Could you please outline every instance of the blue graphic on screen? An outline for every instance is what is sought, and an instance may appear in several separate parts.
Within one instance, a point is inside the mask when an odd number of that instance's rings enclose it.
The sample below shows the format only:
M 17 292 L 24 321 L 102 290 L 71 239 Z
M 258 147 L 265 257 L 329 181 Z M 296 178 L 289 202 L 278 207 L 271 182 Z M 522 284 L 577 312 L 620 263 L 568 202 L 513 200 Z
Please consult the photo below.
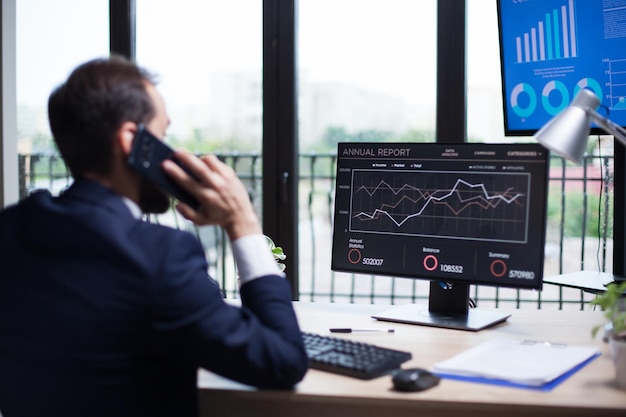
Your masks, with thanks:
M 608 109 L 610 118 L 619 125 L 626 126 L 626 0 L 499 0 L 499 20 L 506 135 L 532 134 L 567 106 L 582 88 L 590 89 L 600 98 L 605 110 L 597 110 L 602 114 L 606 114 Z

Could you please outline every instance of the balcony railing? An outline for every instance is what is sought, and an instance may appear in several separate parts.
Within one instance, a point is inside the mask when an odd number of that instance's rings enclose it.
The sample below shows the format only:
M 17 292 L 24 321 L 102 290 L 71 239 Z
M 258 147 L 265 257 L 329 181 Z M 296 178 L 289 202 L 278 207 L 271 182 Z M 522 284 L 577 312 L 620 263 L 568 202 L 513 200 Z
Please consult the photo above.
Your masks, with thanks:
M 333 272 L 330 268 L 336 154 L 300 154 L 299 203 L 299 298 L 303 300 L 337 302 L 398 304 L 423 301 L 428 298 L 429 281 L 381 276 L 374 276 Z M 550 166 L 548 216 L 548 226 L 545 251 L 544 277 L 582 270 L 612 271 L 613 156 L 587 156 L 581 166 L 574 166 L 553 155 Z M 543 291 L 520 290 L 479 286 L 472 286 L 472 298 L 482 307 L 577 309 L 589 308 L 588 302 L 593 296 L 578 290 L 546 284 Z M 201 240 L 209 261 L 209 273 L 220 282 L 226 297 L 237 297 L 236 274 L 227 239 L 221 229 L 212 226 L 196 227 L 171 210 L 164 215 L 153 216 L 149 220 L 192 232 Z M 59 156 L 54 154 L 30 154 L 19 156 L 21 198 L 37 188 L 45 188 L 56 194 L 71 183 L 71 177 Z M 217 155 L 234 169 L 249 189 L 256 208 L 260 215 L 262 196 L 262 158 L 259 154 L 226 153 Z M 287 274 L 291 266 L 287 257 Z

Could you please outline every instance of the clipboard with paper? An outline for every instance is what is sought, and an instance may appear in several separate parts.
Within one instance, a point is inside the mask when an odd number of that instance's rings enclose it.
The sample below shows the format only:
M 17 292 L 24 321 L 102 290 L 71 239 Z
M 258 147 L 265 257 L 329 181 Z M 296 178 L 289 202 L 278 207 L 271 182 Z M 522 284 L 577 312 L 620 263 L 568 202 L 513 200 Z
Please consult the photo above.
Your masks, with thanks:
M 496 384 L 517 387 L 541 389 L 551 389 L 601 354 L 595 347 L 575 346 L 539 341 L 518 340 L 506 338 L 494 338 L 444 361 L 435 364 L 433 371 L 442 377 L 470 381 Z

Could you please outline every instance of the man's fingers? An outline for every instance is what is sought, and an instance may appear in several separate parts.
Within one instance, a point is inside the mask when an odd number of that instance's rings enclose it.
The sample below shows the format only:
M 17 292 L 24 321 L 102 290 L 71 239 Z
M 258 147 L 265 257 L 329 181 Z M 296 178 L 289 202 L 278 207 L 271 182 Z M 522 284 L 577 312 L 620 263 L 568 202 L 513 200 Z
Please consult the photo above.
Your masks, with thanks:
M 216 156 L 213 154 L 209 154 L 201 157 L 202 162 L 207 166 L 211 169 L 210 170 L 217 173 L 221 176 L 225 178 L 229 178 L 236 175 L 235 171 L 229 166 L 223 162 Z
M 180 183 L 189 191 L 199 190 L 201 184 L 212 187 L 214 180 L 211 176 L 212 172 L 210 168 L 204 162 L 194 155 L 184 150 L 176 150 L 174 156 L 179 163 L 185 168 L 183 169 L 171 161 L 164 161 L 163 166 L 167 173 Z
M 193 178 L 179 166 L 171 160 L 165 160 L 162 164 L 162 166 L 165 171 L 172 179 L 183 187 L 188 191 L 192 191 L 195 187 L 194 186 L 197 181 Z
M 202 160 L 191 153 L 187 151 L 181 150 L 175 150 L 174 156 L 191 174 L 196 179 L 200 182 L 209 185 L 213 182 L 210 176 L 211 172 L 211 166 L 207 171 L 207 164 L 202 161 Z

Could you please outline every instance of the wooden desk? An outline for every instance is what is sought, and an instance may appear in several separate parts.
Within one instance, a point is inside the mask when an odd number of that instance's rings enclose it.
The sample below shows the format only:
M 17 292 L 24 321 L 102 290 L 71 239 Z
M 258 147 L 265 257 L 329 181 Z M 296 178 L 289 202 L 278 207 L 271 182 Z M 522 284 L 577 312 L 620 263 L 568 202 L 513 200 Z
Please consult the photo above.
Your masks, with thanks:
M 329 327 L 373 328 L 394 328 L 396 333 L 351 333 L 337 336 L 413 352 L 413 359 L 402 366 L 429 368 L 435 363 L 448 358 L 495 336 L 503 336 L 521 339 L 548 340 L 573 344 L 598 346 L 603 354 L 553 390 L 546 392 L 443 379 L 438 386 L 427 391 L 414 393 L 399 393 L 392 390 L 390 376 L 385 376 L 369 381 L 364 381 L 314 370 L 310 370 L 294 392 L 258 391 L 202 371 L 199 380 L 199 391 L 201 415 L 214 416 L 330 417 L 334 416 L 385 417 L 452 416 L 456 417 L 519 416 L 626 416 L 626 392 L 615 388 L 614 371 L 607 346 L 599 339 L 591 339 L 591 327 L 603 321 L 600 312 L 530 310 L 512 310 L 512 316 L 506 322 L 496 327 L 475 333 L 471 332 L 383 322 L 371 319 L 370 314 L 382 311 L 386 306 L 310 303 L 294 303 L 303 330 L 327 335 Z

